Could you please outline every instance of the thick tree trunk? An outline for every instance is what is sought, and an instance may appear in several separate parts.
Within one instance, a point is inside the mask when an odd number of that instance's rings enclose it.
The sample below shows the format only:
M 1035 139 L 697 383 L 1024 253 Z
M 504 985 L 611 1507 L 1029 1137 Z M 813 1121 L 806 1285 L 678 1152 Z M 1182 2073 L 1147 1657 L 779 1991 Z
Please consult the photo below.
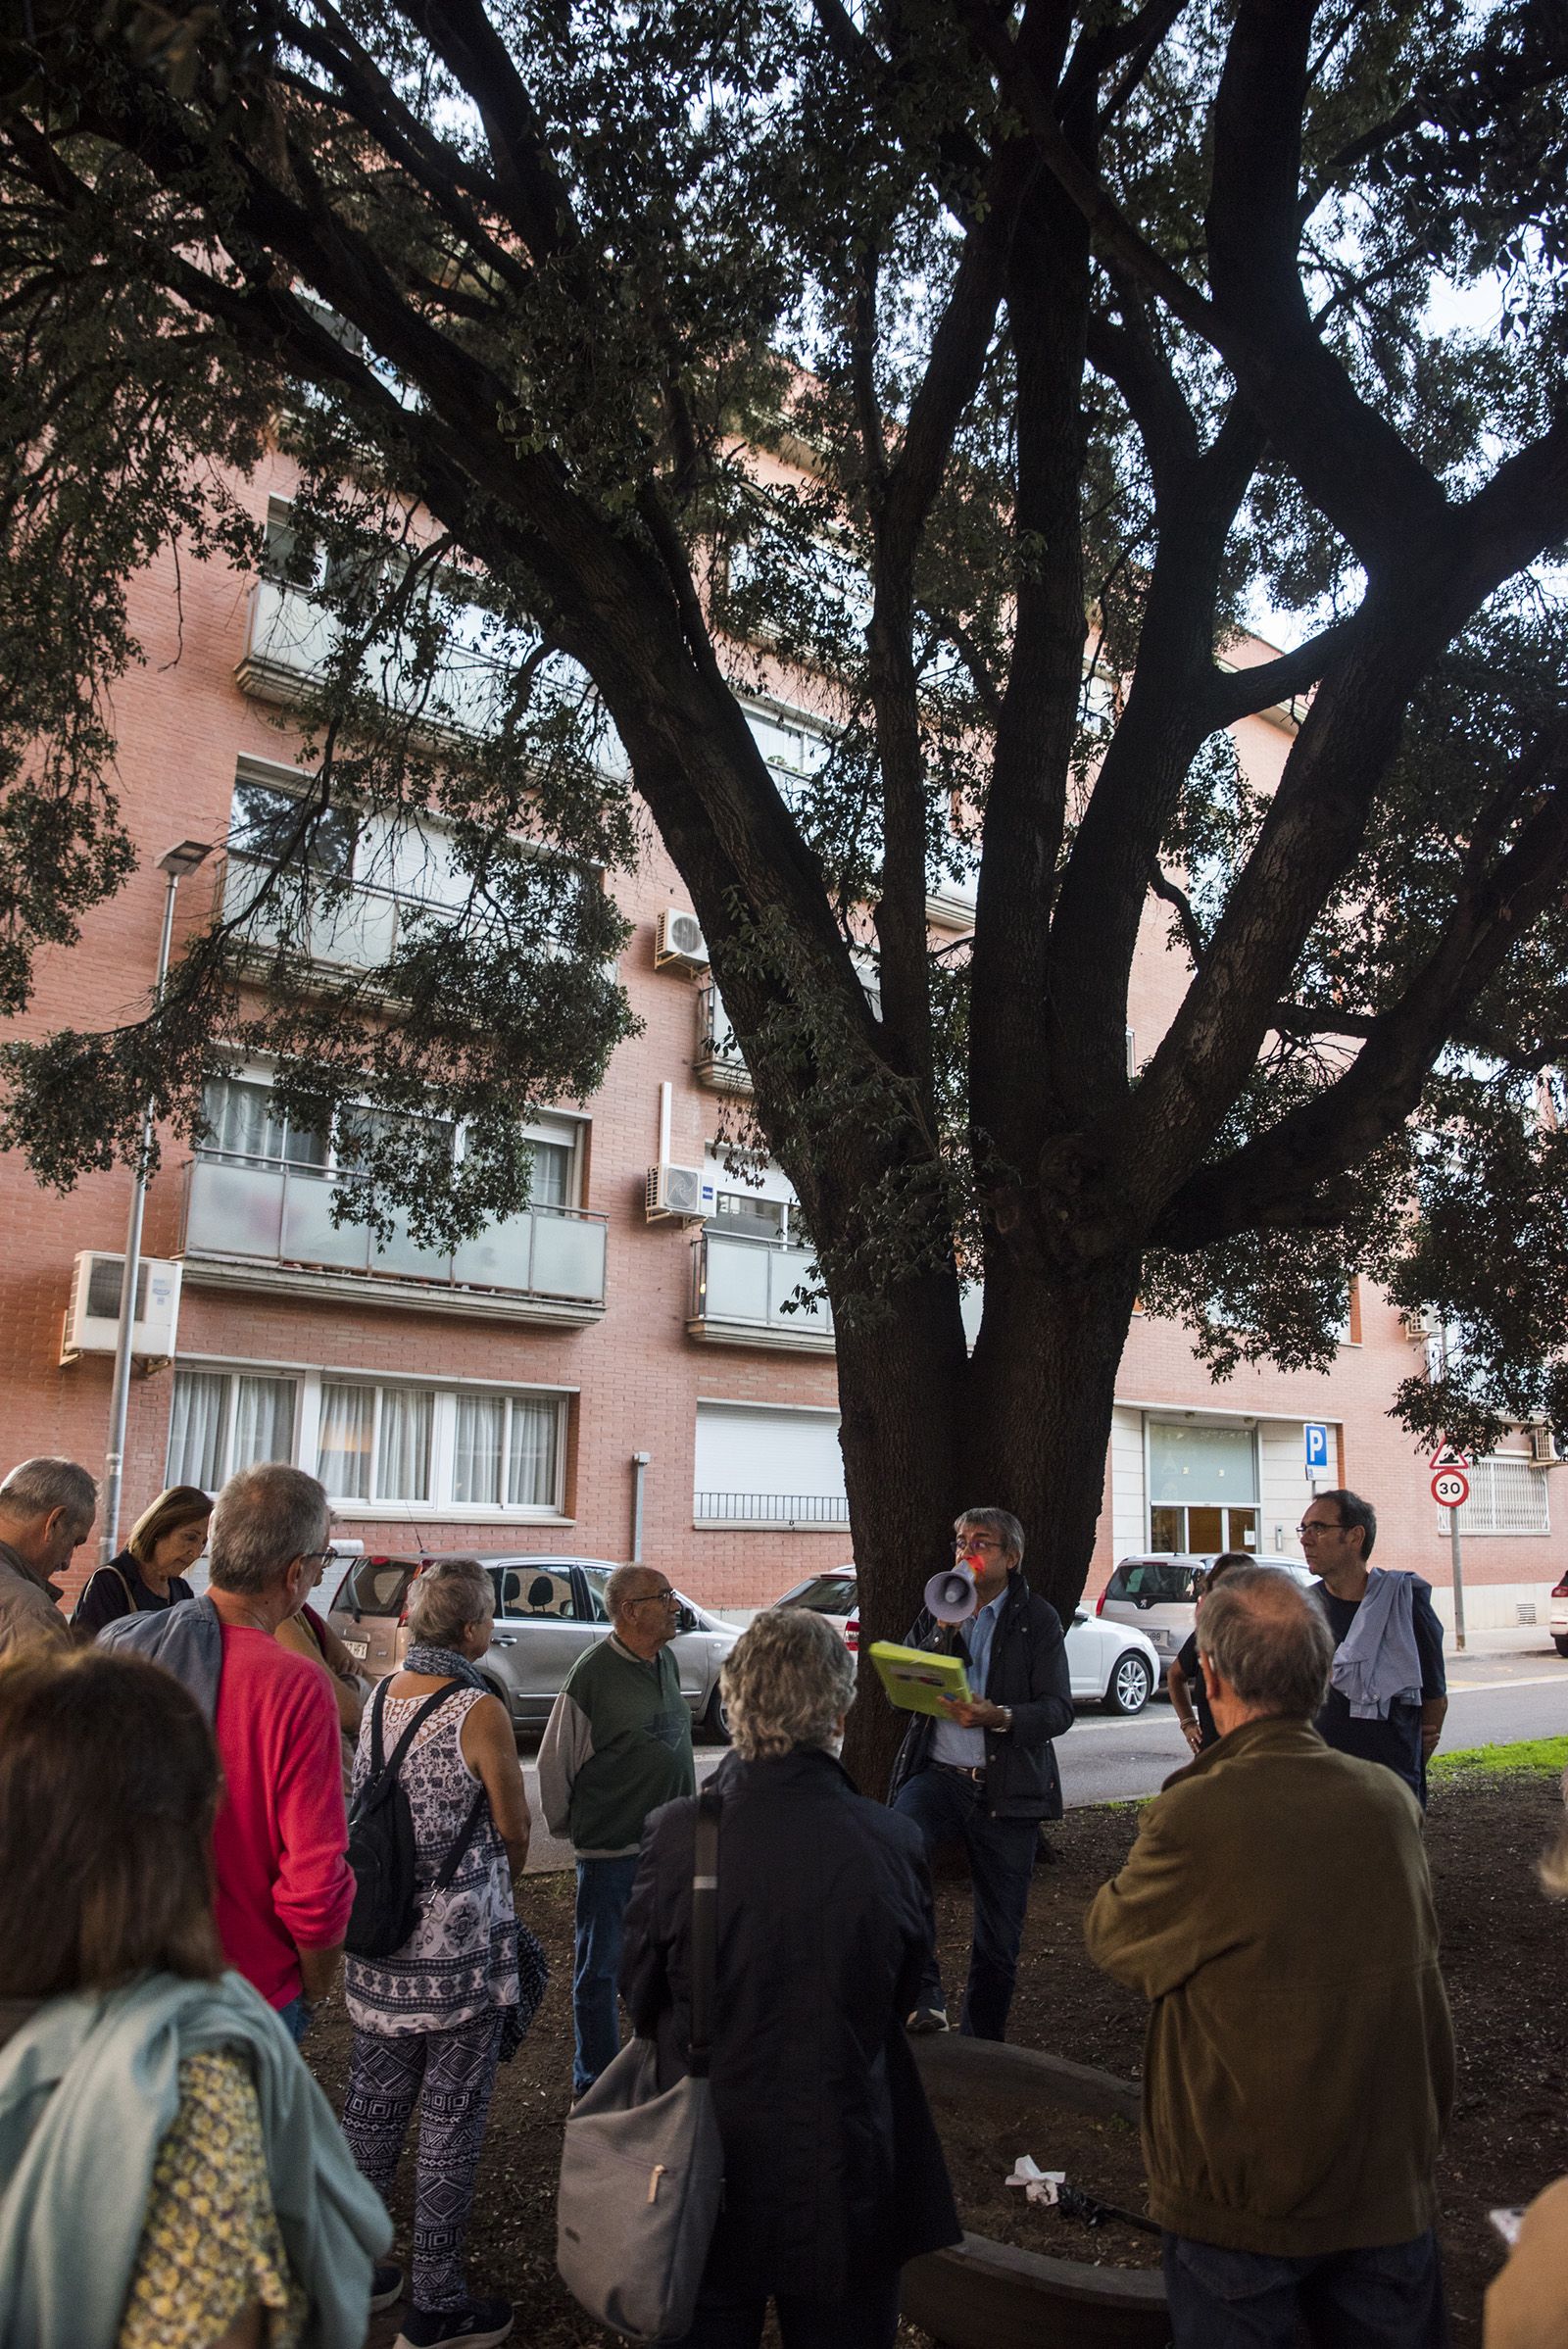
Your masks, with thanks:
M 1068 1621 L 1086 1581 L 1102 1503 L 1115 1379 L 1137 1290 L 1138 1259 L 1130 1256 L 1073 1278 L 1014 1264 L 988 1283 L 984 1324 L 972 1362 L 955 1343 L 956 1286 L 938 1279 L 896 1292 L 886 1315 L 860 1333 L 842 1329 L 838 1348 L 843 1412 L 842 1435 L 860 1604 L 860 1695 L 851 1719 L 846 1761 L 864 1791 L 881 1795 L 906 1720 L 884 1700 L 865 1654 L 873 1639 L 901 1639 L 920 1606 L 924 1583 L 951 1558 L 953 1519 L 965 1506 L 998 1505 L 1011 1509 L 1024 1524 L 1029 1581 Z

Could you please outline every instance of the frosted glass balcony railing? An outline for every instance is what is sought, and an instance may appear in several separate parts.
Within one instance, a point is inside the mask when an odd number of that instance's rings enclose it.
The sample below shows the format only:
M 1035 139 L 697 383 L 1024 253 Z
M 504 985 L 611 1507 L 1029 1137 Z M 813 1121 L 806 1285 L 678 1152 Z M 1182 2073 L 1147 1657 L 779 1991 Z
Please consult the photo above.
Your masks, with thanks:
M 803 1287 L 817 1287 L 812 1251 L 765 1240 L 710 1233 L 702 1234 L 693 1246 L 692 1322 L 724 1329 L 764 1331 L 774 1339 L 821 1348 L 833 1342 L 833 1317 L 826 1299 L 786 1309 L 787 1303 Z
M 516 641 L 510 652 L 505 633 L 478 624 L 470 631 L 464 625 L 464 608 L 454 606 L 449 639 L 429 674 L 409 678 L 410 649 L 393 634 L 371 641 L 362 660 L 361 680 L 384 705 L 425 731 L 445 735 L 487 732 L 512 707 L 517 669 L 529 647 Z M 339 639 L 339 621 L 309 589 L 262 577 L 252 589 L 246 649 L 236 670 L 241 686 L 265 699 L 293 700 L 321 673 Z M 533 695 L 574 701 L 593 695 L 586 673 L 559 655 L 534 674 Z M 626 773 L 625 753 L 612 727 L 603 715 L 597 761 L 607 772 Z
M 382 969 L 393 956 L 403 928 L 412 921 L 426 929 L 430 915 L 443 919 L 445 909 L 427 901 L 364 883 L 329 888 L 307 873 L 288 874 L 269 891 L 269 861 L 230 851 L 222 862 L 220 883 L 222 918 L 234 924 L 237 943 L 265 951 L 282 947 L 315 962 L 361 970 Z
M 361 1178 L 296 1165 L 263 1162 L 232 1153 L 203 1152 L 187 1166 L 183 1241 L 185 1255 L 399 1278 L 457 1289 L 471 1288 L 603 1308 L 605 1296 L 607 1218 L 561 1207 L 537 1206 L 492 1225 L 452 1252 L 418 1247 L 401 1216 L 384 1246 L 362 1224 L 333 1225 L 330 1208 L 334 1189 Z
M 697 1035 L 694 1070 L 701 1081 L 716 1089 L 734 1092 L 751 1092 L 753 1083 L 740 1045 L 730 1024 L 716 986 L 710 980 L 696 989 Z

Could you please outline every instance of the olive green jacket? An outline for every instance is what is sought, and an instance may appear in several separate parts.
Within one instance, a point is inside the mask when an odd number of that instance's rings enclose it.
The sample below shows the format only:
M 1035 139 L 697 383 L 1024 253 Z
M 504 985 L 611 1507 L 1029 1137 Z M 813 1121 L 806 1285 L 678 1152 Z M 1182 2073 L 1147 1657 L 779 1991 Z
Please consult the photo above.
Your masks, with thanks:
M 1152 2000 L 1144 2066 L 1144 2145 L 1152 2215 L 1166 2230 L 1225 2248 L 1290 2258 L 1408 2241 L 1435 2219 L 1434 2168 L 1452 2096 L 1454 2052 L 1418 1807 L 1405 1785 L 1389 1769 L 1332 1751 L 1306 1723 L 1270 1719 L 1245 1723 L 1172 1778 L 1143 1812 L 1138 1837 L 1122 1873 L 1098 1893 L 1085 1922 L 1090 1955 L 1103 1970 Z

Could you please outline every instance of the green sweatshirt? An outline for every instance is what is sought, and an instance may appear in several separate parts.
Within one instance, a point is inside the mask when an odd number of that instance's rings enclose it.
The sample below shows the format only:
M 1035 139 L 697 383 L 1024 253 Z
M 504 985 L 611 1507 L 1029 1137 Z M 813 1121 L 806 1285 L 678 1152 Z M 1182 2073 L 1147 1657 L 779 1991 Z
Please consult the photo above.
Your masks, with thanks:
M 584 1651 L 573 1666 L 555 1704 L 540 1748 L 538 1766 L 542 1808 L 553 1835 L 569 1836 L 577 1857 L 621 1857 L 638 1850 L 647 1814 L 664 1803 L 696 1792 L 690 1710 L 680 1692 L 678 1668 L 667 1646 L 651 1662 L 636 1656 L 612 1634 Z

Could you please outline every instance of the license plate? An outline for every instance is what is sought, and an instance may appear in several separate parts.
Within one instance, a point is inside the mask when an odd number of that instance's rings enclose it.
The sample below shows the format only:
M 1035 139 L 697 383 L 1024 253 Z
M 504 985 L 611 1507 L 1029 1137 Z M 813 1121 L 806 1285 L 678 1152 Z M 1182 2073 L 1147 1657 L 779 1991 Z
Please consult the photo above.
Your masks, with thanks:
M 362 1662 L 368 1657 L 368 1640 L 346 1638 L 343 1643 L 349 1653 Z

